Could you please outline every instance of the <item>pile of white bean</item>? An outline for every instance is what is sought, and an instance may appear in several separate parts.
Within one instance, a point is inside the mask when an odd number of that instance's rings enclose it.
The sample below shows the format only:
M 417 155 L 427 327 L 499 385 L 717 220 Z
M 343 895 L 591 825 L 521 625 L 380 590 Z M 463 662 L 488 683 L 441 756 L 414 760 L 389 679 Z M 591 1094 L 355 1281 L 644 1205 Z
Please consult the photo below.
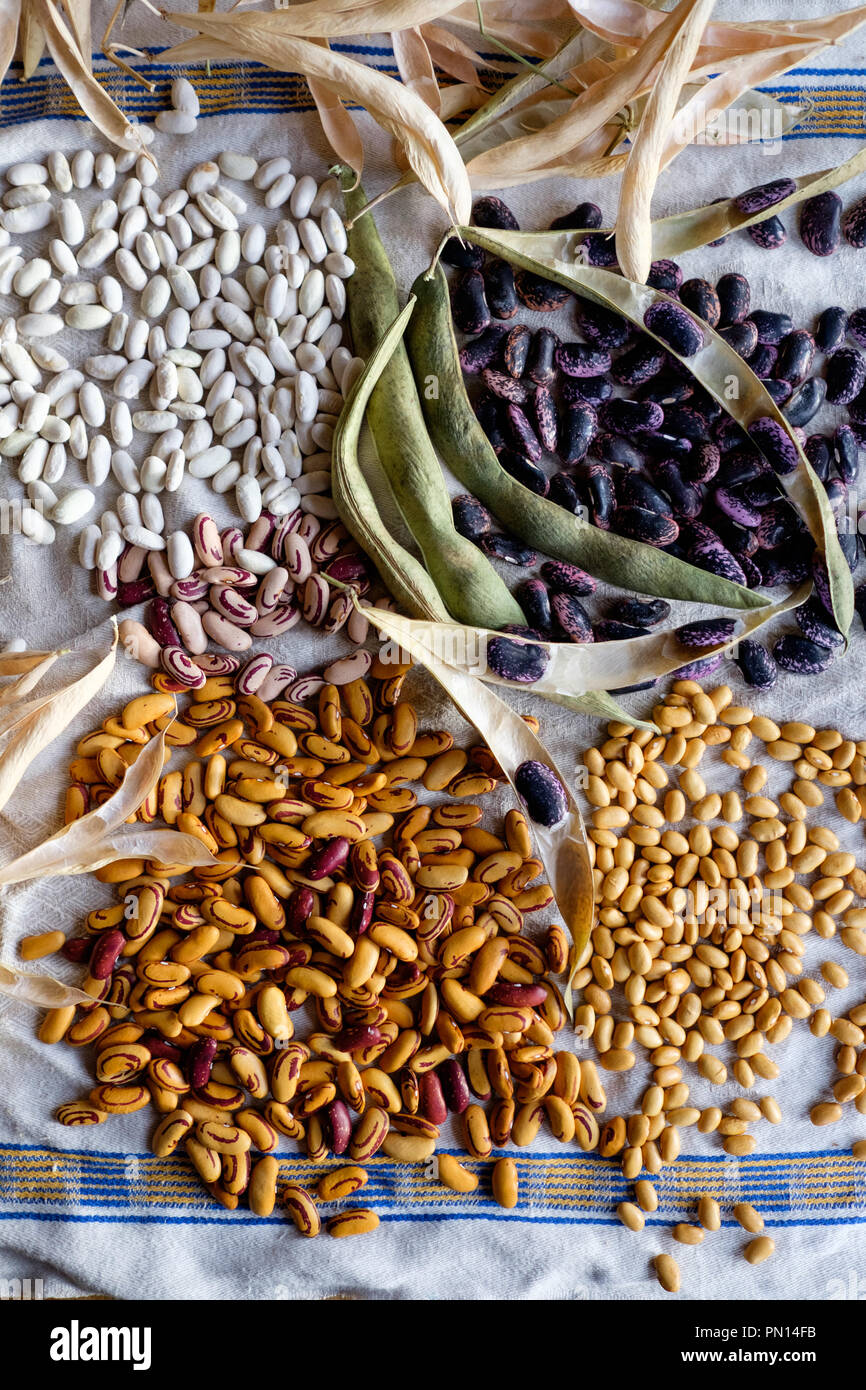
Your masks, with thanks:
M 354 269 L 347 252 L 337 181 L 294 176 L 288 157 L 264 161 L 230 151 L 192 168 L 183 186 L 161 196 L 154 187 L 158 169 L 148 156 L 97 154 L 82 148 L 69 161 L 59 152 L 8 168 L 0 215 L 0 295 L 17 295 L 24 308 L 0 322 L 0 456 L 7 460 L 2 495 L 12 474 L 27 494 L 17 520 L 24 535 L 43 544 L 55 540 L 56 529 L 89 520 L 80 534 L 79 558 L 107 600 L 117 594 L 117 563 L 129 548 L 160 553 L 172 538 L 163 509 L 189 478 L 208 479 L 215 493 L 233 496 L 242 520 L 252 525 L 264 511 L 282 519 L 296 512 L 329 522 L 337 516 L 330 495 L 330 444 L 342 402 L 362 365 L 343 344 L 344 282 Z M 156 123 L 178 136 L 194 128 L 198 104 L 192 87 L 183 81 L 173 87 L 173 110 Z M 281 216 L 269 237 L 248 199 L 256 195 Z M 82 352 L 75 365 L 50 342 L 65 331 Z M 45 256 L 18 243 L 46 236 Z M 97 198 L 86 220 L 81 194 Z M 175 520 L 187 525 L 191 508 Z

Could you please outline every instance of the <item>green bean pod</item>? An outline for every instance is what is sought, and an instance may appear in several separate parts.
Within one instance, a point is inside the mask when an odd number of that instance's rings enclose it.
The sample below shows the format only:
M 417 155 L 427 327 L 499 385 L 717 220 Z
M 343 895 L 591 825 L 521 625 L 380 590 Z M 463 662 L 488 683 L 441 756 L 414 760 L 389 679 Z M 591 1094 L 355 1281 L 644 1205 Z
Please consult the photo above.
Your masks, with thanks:
M 510 531 L 549 557 L 576 564 L 603 581 L 646 594 L 737 608 L 762 608 L 767 600 L 742 586 L 702 570 L 663 551 L 597 527 L 523 486 L 503 469 L 472 408 L 465 386 L 454 332 L 447 281 L 440 265 L 433 272 L 423 272 L 412 287 L 419 303 L 407 329 L 405 340 L 417 384 L 436 382 L 436 390 L 421 390 L 421 405 L 433 444 L 450 470 Z
M 497 629 L 508 623 L 525 623 L 523 612 L 490 562 L 472 543 L 459 535 L 454 527 L 450 499 L 441 466 L 430 441 L 407 353 L 400 341 L 369 398 L 367 417 L 380 461 L 401 512 L 448 611 L 460 622 Z M 358 217 L 367 202 L 360 185 L 345 192 L 347 214 L 356 220 L 349 233 L 348 252 L 357 267 L 347 283 L 349 316 L 355 352 L 365 359 L 370 359 L 400 313 L 396 279 L 371 214 Z

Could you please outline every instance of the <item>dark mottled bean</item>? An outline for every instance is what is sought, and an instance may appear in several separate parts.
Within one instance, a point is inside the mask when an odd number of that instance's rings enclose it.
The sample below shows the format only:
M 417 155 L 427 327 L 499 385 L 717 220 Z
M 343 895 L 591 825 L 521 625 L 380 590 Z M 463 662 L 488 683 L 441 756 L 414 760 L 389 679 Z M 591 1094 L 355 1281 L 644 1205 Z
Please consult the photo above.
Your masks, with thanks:
M 766 647 L 753 639 L 741 639 L 737 646 L 735 659 L 746 683 L 752 687 L 765 690 L 773 687 L 777 683 L 778 671 L 775 662 Z
M 520 405 L 525 404 L 531 393 L 531 388 L 524 382 L 507 373 L 488 367 L 483 370 L 482 377 L 484 384 L 489 391 L 502 400 L 514 402 Z
M 676 294 L 683 282 L 683 272 L 677 263 L 669 259 L 661 259 L 652 262 L 646 283 L 650 286 L 670 294 Z
M 795 609 L 794 615 L 803 635 L 819 645 L 831 650 L 843 647 L 845 642 L 844 637 L 835 624 L 831 615 L 817 597 L 812 596 L 806 602 Z
M 748 481 L 742 485 L 742 491 L 749 503 L 762 510 L 783 497 L 775 474 L 767 472 L 754 479 Z
M 847 329 L 849 334 L 856 342 L 862 346 L 866 346 L 866 308 L 858 308 L 849 315 Z
M 745 571 L 740 563 L 722 543 L 720 539 L 698 542 L 689 549 L 687 557 L 691 563 L 712 573 L 741 584 L 746 584 Z
M 698 516 L 702 510 L 704 499 L 700 488 L 683 477 L 680 464 L 674 460 L 660 460 L 654 465 L 653 474 L 658 483 L 670 497 L 674 513 L 678 518 L 690 520 Z
M 500 325 L 491 325 L 478 337 L 464 345 L 459 354 L 461 367 L 466 374 L 477 374 L 493 362 L 502 349 L 504 330 Z
M 609 370 L 611 365 L 610 353 L 604 349 L 577 342 L 569 342 L 559 344 L 556 353 L 558 367 L 569 377 L 592 378 Z
M 579 478 L 585 485 L 587 493 L 590 513 L 593 523 L 603 529 L 609 529 L 611 519 L 616 503 L 612 468 L 604 461 L 588 460 L 582 464 L 579 471 Z
M 733 487 L 765 474 L 769 471 L 765 461 L 755 448 L 748 448 L 728 453 L 721 462 L 717 474 L 717 481 L 720 486 Z
M 795 329 L 784 338 L 779 345 L 779 354 L 775 369 L 775 377 L 788 381 L 795 385 L 804 380 L 810 371 L 814 359 L 815 343 L 812 335 L 805 330 Z
M 498 454 L 507 444 L 504 416 L 504 409 L 501 401 L 492 394 L 485 394 L 478 399 L 475 405 L 475 413 L 491 445 Z
M 558 335 L 548 328 L 541 328 L 533 335 L 527 365 L 527 376 L 539 385 L 552 383 L 556 376 L 556 351 L 560 342 Z
M 712 327 L 717 326 L 722 312 L 718 294 L 712 285 L 704 279 L 698 277 L 684 281 L 680 287 L 679 298 L 683 304 Z
M 761 521 L 761 511 L 750 504 L 746 497 L 735 491 L 722 487 L 717 487 L 713 494 L 713 500 L 716 506 L 728 517 L 740 525 L 746 527 L 759 525 Z
M 650 431 L 642 430 L 635 432 L 632 437 L 637 447 L 653 459 L 669 458 L 684 462 L 690 457 L 694 446 L 693 441 L 677 437 L 664 431 Z
M 854 598 L 855 608 L 860 618 L 862 624 L 866 629 L 866 584 L 861 584 L 855 588 Z
M 796 191 L 796 183 L 792 178 L 784 177 L 751 188 L 737 196 L 734 201 L 737 208 L 741 213 L 750 216 L 777 204 L 789 197 Z
M 480 548 L 490 557 L 525 569 L 536 564 L 538 559 L 536 552 L 515 538 L 498 534 L 493 534 L 483 537 Z
M 486 196 L 475 200 L 472 209 L 472 218 L 473 224 L 479 227 L 516 231 L 520 229 L 518 221 L 514 214 L 503 200 L 494 196 Z
M 479 269 L 484 265 L 485 255 L 483 249 L 463 240 L 456 236 L 452 236 L 445 242 L 441 255 L 442 262 L 460 269 Z
M 691 649 L 700 649 L 714 646 L 730 641 L 736 631 L 736 619 L 716 619 L 698 620 L 675 629 L 678 641 L 684 646 Z
M 686 310 L 679 305 L 669 301 L 660 300 L 651 305 L 644 313 L 644 325 L 683 358 L 690 358 L 704 347 L 704 336 L 698 324 Z
M 598 267 L 612 269 L 618 267 L 614 238 L 610 235 L 598 233 L 587 236 L 582 243 L 582 250 L 588 264 Z
M 586 508 L 576 485 L 570 475 L 564 472 L 558 472 L 551 477 L 548 492 L 548 499 L 576 515 L 585 513 Z
M 797 467 L 799 461 L 796 447 L 788 434 L 778 422 L 770 417 L 761 417 L 748 427 L 748 435 L 760 449 L 777 473 L 784 474 L 794 471 Z
M 758 342 L 762 344 L 777 345 L 792 331 L 794 326 L 791 318 L 787 313 L 756 309 L 748 315 L 758 331 Z
M 757 538 L 754 532 L 736 522 L 719 510 L 710 513 L 713 526 L 724 546 L 741 562 L 744 556 L 756 553 L 759 548 Z
M 673 509 L 667 497 L 644 476 L 632 471 L 623 474 L 618 484 L 618 497 L 620 505 L 645 508 L 661 515 L 669 517 L 673 516 Z
M 770 588 L 794 585 L 804 582 L 809 577 L 810 567 L 808 561 L 803 557 L 788 557 L 783 553 L 761 552 L 757 560 L 762 576 L 762 583 Z
M 735 272 L 723 275 L 718 281 L 716 287 L 721 309 L 719 324 L 725 326 L 741 321 L 748 316 L 751 302 L 751 289 L 747 277 Z
M 718 653 L 711 656 L 697 659 L 678 668 L 673 674 L 678 680 L 693 680 L 700 681 L 705 679 L 719 668 L 725 658 L 725 653 Z
M 824 352 L 831 352 L 843 344 L 847 330 L 847 312 L 839 306 L 830 306 L 822 312 L 818 319 L 814 334 L 817 347 Z
M 563 214 L 553 220 L 549 225 L 549 230 L 587 230 L 599 228 L 603 223 L 603 218 L 601 210 L 597 205 L 591 202 L 582 202 L 569 212 Z
M 771 376 L 778 358 L 778 350 L 775 346 L 759 342 L 758 347 L 747 357 L 747 363 L 755 374 L 762 379 Z
M 764 380 L 763 384 L 767 392 L 778 407 L 782 407 L 790 399 L 794 388 L 792 383 L 786 380 L 773 377 Z
M 742 446 L 745 438 L 744 432 L 739 424 L 729 416 L 725 415 L 715 422 L 713 432 L 714 440 L 722 453 L 726 453 Z
M 596 621 L 593 625 L 593 632 L 594 640 L 598 642 L 606 642 L 620 640 L 624 640 L 647 635 L 647 630 L 638 626 L 613 619 L 604 619 Z
M 664 407 L 664 433 L 683 439 L 703 443 L 710 442 L 710 432 L 708 422 L 699 410 L 690 405 L 672 404 Z
M 850 484 L 856 481 L 859 471 L 859 443 L 851 427 L 847 425 L 841 425 L 835 430 L 832 442 L 832 458 L 839 476 L 845 483 Z
M 666 355 L 665 351 L 653 342 L 640 342 L 619 357 L 613 365 L 611 373 L 614 381 L 621 385 L 636 386 L 644 384 L 659 374 L 665 365 Z
M 477 542 L 492 530 L 493 518 L 487 509 L 475 498 L 467 494 L 462 494 L 452 499 L 452 511 L 455 528 L 459 534 L 472 541 Z
M 563 415 L 559 450 L 562 461 L 566 464 L 574 464 L 584 458 L 597 432 L 597 417 L 595 409 L 587 404 L 579 403 L 566 406 Z
M 866 246 L 866 198 L 861 198 L 846 211 L 842 220 L 842 231 L 845 238 L 851 246 L 860 249 Z
M 490 310 L 494 317 L 501 320 L 511 319 L 518 312 L 519 302 L 515 286 L 514 270 L 507 261 L 495 257 L 489 262 L 484 270 L 485 293 Z
M 533 403 L 537 430 L 540 439 L 545 449 L 550 452 L 556 452 L 558 440 L 559 426 L 557 409 L 550 388 L 545 385 L 540 385 L 536 389 Z
M 583 643 L 593 642 L 593 631 L 591 619 L 579 598 L 571 594 L 559 592 L 553 594 L 551 602 L 553 613 L 560 626 L 572 641 Z
M 779 249 L 787 241 L 788 233 L 780 218 L 772 216 L 763 221 L 746 228 L 747 233 L 755 244 L 762 249 L 769 250 Z
M 528 684 L 538 681 L 544 674 L 550 662 L 549 652 L 544 647 L 534 643 L 516 641 L 506 637 L 499 636 L 488 639 L 486 653 L 487 665 L 490 671 L 502 679 Z
M 547 765 L 535 760 L 529 760 L 519 766 L 514 777 L 515 787 L 525 804 L 530 818 L 537 824 L 552 827 L 563 821 L 568 812 L 568 798 L 566 790 L 558 777 Z
M 826 391 L 826 384 L 824 379 L 813 377 L 805 380 L 791 396 L 784 409 L 785 417 L 793 427 L 803 427 L 810 422 L 824 403 Z
M 823 481 L 828 478 L 832 462 L 832 457 L 830 445 L 826 438 L 818 433 L 808 438 L 804 447 L 804 452 L 818 478 Z
M 866 357 L 854 348 L 843 347 L 830 354 L 825 365 L 825 374 L 827 385 L 827 403 L 845 405 L 854 400 L 866 384 Z
M 531 331 L 525 324 L 518 324 L 507 332 L 505 338 L 503 346 L 503 362 L 508 373 L 514 378 L 520 378 L 523 374 L 526 366 L 532 335 Z
M 631 441 L 622 436 L 608 433 L 599 433 L 593 442 L 591 451 L 593 455 L 607 462 L 615 463 L 627 468 L 641 468 L 644 460 L 642 454 Z
M 587 340 L 595 345 L 609 350 L 621 347 L 629 340 L 632 331 L 629 322 L 616 313 L 585 299 L 577 298 L 575 306 L 575 316 L 578 329 Z
M 642 599 L 631 597 L 626 597 L 614 601 L 608 608 L 608 620 L 614 620 L 643 629 L 654 627 L 668 619 L 671 612 L 671 605 L 663 599 Z
M 638 394 L 639 399 L 646 400 L 653 400 L 665 407 L 691 400 L 695 394 L 693 380 L 683 377 L 677 377 L 666 372 L 639 389 Z
M 461 332 L 472 335 L 479 334 L 490 325 L 491 317 L 485 296 L 483 275 L 477 270 L 467 270 L 456 282 L 452 295 L 452 311 L 455 324 Z
M 748 359 L 755 350 L 758 343 L 758 330 L 750 318 L 719 329 L 720 335 L 743 359 Z
M 531 578 L 524 581 L 518 586 L 517 593 L 518 600 L 529 622 L 535 630 L 544 635 L 549 635 L 552 628 L 551 600 L 546 584 L 540 578 Z
M 801 239 L 808 250 L 815 256 L 824 257 L 834 254 L 841 242 L 841 226 L 842 200 L 835 191 L 827 191 L 806 200 L 801 207 L 799 226 Z
M 859 563 L 860 553 L 859 538 L 856 533 L 847 530 L 837 524 L 837 536 L 839 545 L 851 573 L 854 573 Z M 841 522 L 847 519 L 839 518 Z
M 554 282 L 521 268 L 516 272 L 515 279 L 516 291 L 521 302 L 529 309 L 538 312 L 551 312 L 563 306 L 571 296 L 571 291 Z
M 509 623 L 502 626 L 500 632 L 537 642 L 543 640 L 543 634 L 538 630 L 523 624 Z
M 575 565 L 562 561 L 548 560 L 541 567 L 541 574 L 554 591 L 579 596 L 587 596 L 595 592 L 597 585 L 595 578 Z
M 803 675 L 817 674 L 825 670 L 833 661 L 833 652 L 806 637 L 794 634 L 787 634 L 774 643 L 773 654 L 777 664 L 787 671 Z
M 645 508 L 637 507 L 618 507 L 613 517 L 613 528 L 618 534 L 657 547 L 663 547 L 673 544 L 679 535 L 679 526 L 672 516 L 665 516 Z
M 721 458 L 718 446 L 711 442 L 699 444 L 692 452 L 688 460 L 683 461 L 681 468 L 684 476 L 693 484 L 700 484 L 708 482 L 714 478 L 719 470 Z
M 502 467 L 521 484 L 540 496 L 547 496 L 549 485 L 548 480 L 543 471 L 534 463 L 515 450 L 506 448 L 499 456 Z
M 665 419 L 665 410 L 656 402 L 644 402 L 617 398 L 606 402 L 599 411 L 599 420 L 604 430 L 617 434 L 629 435 L 639 430 L 655 431 L 661 429 Z
M 763 582 L 763 577 L 759 567 L 750 556 L 739 556 L 739 562 L 744 574 L 745 582 L 749 588 L 757 588 L 761 586 Z
M 511 402 L 507 405 L 506 414 L 507 422 L 516 444 L 517 449 L 522 452 L 533 462 L 538 462 L 543 452 L 541 444 L 525 414 L 519 404 Z
M 576 378 L 567 377 L 562 384 L 562 398 L 567 403 L 573 403 L 584 402 L 596 405 L 612 397 L 613 389 L 612 383 L 604 376 L 592 376 L 594 377 Z

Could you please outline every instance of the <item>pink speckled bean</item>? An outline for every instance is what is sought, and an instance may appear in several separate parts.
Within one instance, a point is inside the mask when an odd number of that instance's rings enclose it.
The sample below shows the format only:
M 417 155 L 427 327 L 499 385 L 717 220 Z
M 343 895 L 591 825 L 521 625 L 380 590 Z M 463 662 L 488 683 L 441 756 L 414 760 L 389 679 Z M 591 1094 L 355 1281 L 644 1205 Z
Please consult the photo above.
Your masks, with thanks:
M 305 583 L 301 591 L 303 614 L 306 621 L 316 626 L 320 625 L 325 619 L 328 609 L 332 592 L 327 582 L 322 576 L 312 575 Z
M 247 569 L 237 566 L 216 566 L 199 571 L 200 577 L 209 584 L 227 585 L 239 588 L 255 587 L 260 578 Z
M 164 670 L 170 675 L 190 688 L 195 689 L 204 685 L 206 678 L 205 672 L 195 664 L 182 648 L 178 646 L 170 646 L 163 648 L 161 659 Z
M 269 613 L 275 608 L 283 595 L 290 578 L 289 570 L 282 566 L 278 566 L 262 578 L 256 597 L 256 609 L 262 615 Z
M 250 630 L 255 637 L 271 637 L 278 636 L 290 630 L 300 621 L 301 611 L 294 602 L 286 605 L 282 605 L 272 613 L 260 617 L 251 625 Z
M 124 649 L 130 657 L 153 669 L 158 669 L 161 664 L 161 649 L 159 644 L 141 623 L 130 619 L 124 619 L 119 625 L 120 639 Z
M 255 623 L 258 616 L 257 609 L 235 589 L 229 586 L 213 585 L 209 591 L 209 598 L 211 605 L 218 614 L 241 627 L 248 627 Z
M 297 673 L 295 669 L 285 664 L 275 664 L 265 678 L 257 693 L 262 700 L 269 702 L 277 698 L 285 689 L 288 684 L 296 679 Z
M 319 693 L 326 682 L 322 677 L 311 675 L 300 678 L 289 685 L 284 692 L 286 698 L 294 702 L 302 702 Z
M 203 628 L 200 614 L 196 607 L 184 601 L 178 601 L 172 609 L 172 617 L 185 647 L 193 655 L 201 655 L 207 650 L 208 638 Z M 207 610 L 206 602 L 203 607 Z
M 290 576 L 295 583 L 302 584 L 312 575 L 313 565 L 308 544 L 301 536 L 293 534 L 286 538 L 284 546 L 284 554 L 286 567 Z
M 122 554 L 118 563 L 118 578 L 121 583 L 129 583 L 138 579 L 142 572 L 147 552 L 141 547 L 128 545 Z
M 147 565 L 158 594 L 164 598 L 168 596 L 174 582 L 174 578 L 162 553 L 158 551 L 151 551 L 147 557 Z
M 343 657 L 327 666 L 323 672 L 324 681 L 338 686 L 347 684 L 354 680 L 366 676 L 372 664 L 372 654 L 365 649 L 359 649 L 347 657 Z
M 240 652 L 248 650 L 252 643 L 252 639 L 249 632 L 237 626 L 213 610 L 203 615 L 202 622 L 205 630 L 211 639 L 219 645 L 230 651 Z
M 192 528 L 194 545 L 202 564 L 206 566 L 223 564 L 223 546 L 219 530 L 215 521 L 209 515 L 202 513 L 195 518 Z
M 258 691 L 273 666 L 273 657 L 266 653 L 259 653 L 248 661 L 239 672 L 235 681 L 235 689 L 242 694 L 252 694 Z
M 210 675 L 224 675 L 231 674 L 238 670 L 241 663 L 238 657 L 225 653 L 205 653 L 197 658 L 196 664 Z

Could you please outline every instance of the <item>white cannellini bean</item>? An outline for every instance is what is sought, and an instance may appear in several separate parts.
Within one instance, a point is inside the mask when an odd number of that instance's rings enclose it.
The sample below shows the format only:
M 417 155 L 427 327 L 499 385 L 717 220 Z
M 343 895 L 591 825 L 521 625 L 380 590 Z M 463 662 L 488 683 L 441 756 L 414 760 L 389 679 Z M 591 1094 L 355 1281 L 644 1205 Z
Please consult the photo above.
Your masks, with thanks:
M 193 133 L 196 128 L 197 122 L 195 113 L 179 110 L 160 111 L 155 118 L 155 126 L 162 132 L 176 136 L 185 136 Z
M 63 330 L 63 319 L 58 315 L 50 313 L 28 313 L 21 316 L 18 321 L 18 326 L 22 336 L 28 338 L 51 337 Z
M 73 183 L 75 187 L 82 190 L 89 188 L 93 180 L 95 165 L 95 156 L 88 147 L 75 152 L 71 162 L 71 170 Z
M 97 552 L 101 538 L 101 532 L 98 525 L 92 523 L 81 530 L 79 535 L 78 550 L 79 563 L 87 570 L 91 570 L 95 568 L 97 560 Z
M 146 551 L 162 551 L 165 547 L 165 540 L 162 535 L 139 524 L 132 524 L 123 527 L 122 536 L 129 544 L 139 546 Z
M 148 220 L 146 210 L 138 204 L 131 208 L 123 215 L 118 232 L 120 244 L 123 248 L 128 249 L 134 246 L 136 238 L 146 229 Z
M 335 207 L 329 206 L 322 211 L 320 218 L 320 227 L 325 241 L 331 253 L 345 254 L 347 247 L 347 235 L 343 221 Z
M 80 520 L 90 512 L 95 504 L 95 495 L 90 489 L 81 487 L 67 492 L 57 503 L 52 510 L 51 517 L 52 522 L 61 525 L 70 525 Z
M 73 251 L 61 238 L 54 238 L 49 243 L 48 251 L 51 261 L 60 275 L 76 275 L 78 271 L 78 265 Z
M 54 217 L 54 209 L 50 201 L 33 203 L 4 211 L 0 217 L 0 223 L 5 230 L 13 235 L 24 234 L 35 231 L 41 230 L 50 224 Z
M 99 188 L 104 191 L 112 187 L 116 178 L 117 170 L 114 156 L 105 152 L 96 155 L 95 162 L 95 180 Z
M 308 216 L 318 189 L 316 182 L 310 175 L 302 175 L 293 189 L 290 200 L 290 211 L 295 218 L 300 219 Z
M 289 159 L 281 156 L 271 159 L 260 165 L 254 177 L 253 181 L 256 188 L 262 191 L 266 190 L 279 178 L 290 172 L 291 164 Z
M 234 152 L 223 152 L 219 157 L 218 161 L 220 172 L 226 177 L 242 182 L 246 182 L 254 178 L 258 168 L 258 162 L 252 156 Z
M 170 493 L 178 491 L 182 484 L 184 476 L 186 459 L 183 450 L 178 448 L 171 452 L 168 459 L 164 484 L 165 490 Z
M 264 201 L 267 208 L 272 209 L 282 206 L 290 197 L 296 184 L 296 177 L 291 173 L 285 173 L 271 183 L 264 195 Z
M 54 528 L 42 512 L 29 505 L 22 508 L 20 515 L 20 526 L 22 534 L 35 543 L 44 545 L 53 543 L 56 535 Z
M 54 151 L 48 155 L 46 162 L 49 174 L 56 190 L 61 193 L 69 193 L 73 186 L 70 168 L 65 155 L 59 151 Z
M 105 436 L 97 434 L 92 437 L 89 444 L 86 468 L 87 481 L 94 487 L 101 487 L 108 477 L 111 470 L 111 450 L 109 442 Z
M 142 495 L 140 502 L 142 524 L 151 531 L 158 534 L 163 532 L 165 527 L 165 520 L 163 510 L 158 496 L 153 492 L 147 492 Z
M 28 261 L 16 272 L 12 283 L 15 293 L 22 298 L 27 298 L 51 277 L 51 267 L 48 261 L 40 257 L 35 257 Z

